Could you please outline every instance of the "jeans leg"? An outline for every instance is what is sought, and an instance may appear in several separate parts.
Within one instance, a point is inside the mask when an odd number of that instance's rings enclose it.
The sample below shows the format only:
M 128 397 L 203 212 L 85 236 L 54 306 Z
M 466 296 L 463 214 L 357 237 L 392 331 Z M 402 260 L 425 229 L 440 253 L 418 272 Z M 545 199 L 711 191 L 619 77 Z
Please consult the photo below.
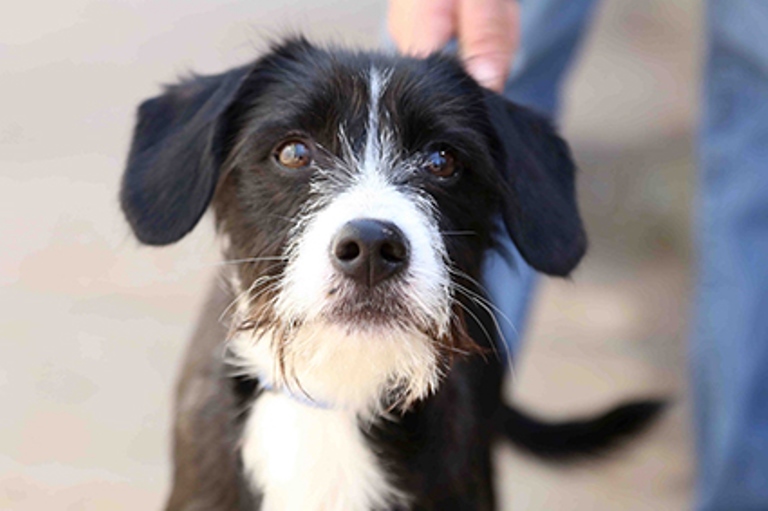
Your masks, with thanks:
M 698 458 L 697 509 L 701 511 L 739 511 L 768 509 L 768 42 L 768 2 L 749 0 L 709 0 L 707 4 L 707 49 L 703 96 L 703 114 L 698 149 L 702 172 L 697 207 L 698 282 L 691 354 Z
M 593 0 L 521 0 L 521 43 L 510 78 L 503 93 L 506 97 L 552 118 L 557 116 L 560 86 L 574 54 L 578 47 L 597 2 Z M 517 353 L 537 275 L 517 252 L 500 219 L 496 221 L 498 227 L 500 250 L 490 250 L 484 262 L 483 283 L 496 310 L 496 317 L 503 339 L 505 354 L 508 358 Z M 505 252 L 513 256 L 509 259 L 502 256 Z
M 569 69 L 574 54 L 579 48 L 598 3 L 596 0 L 520 0 L 521 8 L 521 44 L 514 63 L 510 78 L 504 90 L 504 95 L 511 100 L 532 108 L 541 113 L 555 119 L 559 113 L 560 91 L 564 76 Z

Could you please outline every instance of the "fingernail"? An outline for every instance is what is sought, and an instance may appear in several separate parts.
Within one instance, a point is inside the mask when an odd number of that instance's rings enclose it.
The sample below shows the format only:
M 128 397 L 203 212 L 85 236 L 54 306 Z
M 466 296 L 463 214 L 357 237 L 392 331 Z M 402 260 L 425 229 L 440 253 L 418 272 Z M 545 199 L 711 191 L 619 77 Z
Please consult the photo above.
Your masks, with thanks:
M 501 71 L 495 66 L 487 62 L 479 62 L 468 63 L 468 70 L 475 80 L 485 87 L 496 91 L 500 92 L 503 87 L 503 79 L 501 75 Z

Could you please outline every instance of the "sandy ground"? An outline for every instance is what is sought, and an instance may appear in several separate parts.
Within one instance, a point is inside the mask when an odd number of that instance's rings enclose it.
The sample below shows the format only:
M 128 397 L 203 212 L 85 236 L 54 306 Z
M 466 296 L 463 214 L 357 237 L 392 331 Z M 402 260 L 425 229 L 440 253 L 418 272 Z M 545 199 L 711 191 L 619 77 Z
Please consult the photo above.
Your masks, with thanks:
M 299 29 L 317 38 L 373 46 L 385 8 L 382 2 L 355 0 L 277 3 L 252 0 L 123 1 L 113 0 L 33 0 L 0 6 L 0 386 L 0 510 L 127 510 L 159 508 L 169 485 L 169 403 L 179 355 L 201 303 L 203 290 L 215 271 L 216 245 L 208 221 L 181 243 L 162 250 L 140 247 L 131 237 L 115 200 L 136 104 L 186 70 L 217 71 L 255 56 L 268 38 Z M 696 102 L 698 2 L 607 0 L 567 90 L 564 127 L 583 169 L 580 191 L 592 244 L 589 258 L 570 282 L 543 281 L 511 392 L 517 400 L 543 415 L 554 417 L 587 412 L 632 395 L 669 395 L 675 402 L 661 423 L 632 447 L 606 461 L 567 466 L 548 466 L 501 448 L 498 458 L 505 510 L 682 510 L 688 506 L 692 479 L 684 339 L 689 277 L 688 209 L 692 177 L 690 124 Z

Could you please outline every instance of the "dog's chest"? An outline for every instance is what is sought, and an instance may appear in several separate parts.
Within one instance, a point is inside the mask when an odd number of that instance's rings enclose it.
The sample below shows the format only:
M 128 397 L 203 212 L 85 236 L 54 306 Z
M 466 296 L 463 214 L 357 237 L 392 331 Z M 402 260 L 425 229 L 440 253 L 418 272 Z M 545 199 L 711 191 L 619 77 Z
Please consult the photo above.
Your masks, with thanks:
M 386 508 L 401 497 L 388 481 L 374 454 L 370 449 L 358 427 L 356 416 L 351 412 L 313 408 L 281 394 L 266 393 L 257 398 L 243 432 L 241 456 L 246 474 L 257 491 L 263 494 L 262 511 L 300 510 L 305 511 L 369 511 Z

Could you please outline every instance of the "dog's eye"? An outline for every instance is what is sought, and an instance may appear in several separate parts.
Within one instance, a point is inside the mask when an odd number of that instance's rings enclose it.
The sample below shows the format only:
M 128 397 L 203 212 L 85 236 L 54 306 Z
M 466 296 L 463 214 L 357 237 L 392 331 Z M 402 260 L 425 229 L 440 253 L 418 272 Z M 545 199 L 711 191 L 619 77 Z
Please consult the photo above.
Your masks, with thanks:
M 277 162 L 282 166 L 291 169 L 302 169 L 308 167 L 312 162 L 312 149 L 306 144 L 297 140 L 293 140 L 282 143 L 278 146 L 274 154 Z
M 451 152 L 444 150 L 438 150 L 428 154 L 423 168 L 428 172 L 433 175 L 440 178 L 448 178 L 453 176 L 459 168 L 455 158 Z

